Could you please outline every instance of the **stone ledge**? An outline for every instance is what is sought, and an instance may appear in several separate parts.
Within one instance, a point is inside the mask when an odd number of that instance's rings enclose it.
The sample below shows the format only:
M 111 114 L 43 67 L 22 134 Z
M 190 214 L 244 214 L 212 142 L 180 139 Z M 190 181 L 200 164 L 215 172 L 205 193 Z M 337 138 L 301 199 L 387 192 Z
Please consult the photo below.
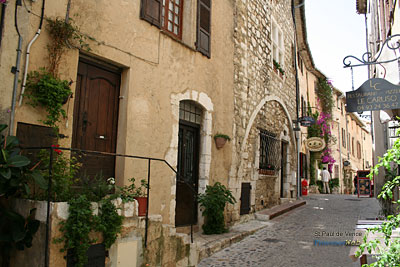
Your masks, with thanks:
M 194 233 L 194 241 L 196 245 L 198 252 L 198 261 L 200 261 L 204 258 L 208 257 L 217 252 L 235 243 L 240 241 L 246 237 L 265 227 L 269 226 L 271 223 L 267 222 L 263 222 L 255 220 L 251 220 L 251 221 L 233 226 L 230 230 L 230 232 L 218 235 L 206 235 L 199 233 Z
M 306 204 L 306 200 L 296 200 L 294 201 L 290 201 L 280 205 L 273 207 L 269 209 L 266 209 L 256 213 L 255 215 L 256 219 L 260 220 L 261 221 L 266 221 L 270 220 L 275 217 L 276 217 L 296 208 Z

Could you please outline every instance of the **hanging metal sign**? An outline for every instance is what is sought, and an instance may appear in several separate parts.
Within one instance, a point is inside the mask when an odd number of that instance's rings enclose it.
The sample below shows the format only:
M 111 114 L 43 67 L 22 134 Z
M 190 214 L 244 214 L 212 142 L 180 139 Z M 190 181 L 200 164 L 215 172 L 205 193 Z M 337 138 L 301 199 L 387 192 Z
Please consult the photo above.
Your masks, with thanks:
M 308 150 L 313 152 L 317 152 L 321 151 L 325 148 L 326 144 L 324 139 L 319 137 L 312 137 L 305 140 L 305 145 Z
M 372 78 L 363 83 L 357 90 L 346 93 L 346 112 L 359 112 L 377 110 L 400 109 L 400 86 L 393 84 L 386 80 L 379 78 Z
M 314 124 L 315 122 L 314 118 L 307 116 L 303 116 L 305 117 L 302 117 L 299 119 L 301 126 L 308 127 Z

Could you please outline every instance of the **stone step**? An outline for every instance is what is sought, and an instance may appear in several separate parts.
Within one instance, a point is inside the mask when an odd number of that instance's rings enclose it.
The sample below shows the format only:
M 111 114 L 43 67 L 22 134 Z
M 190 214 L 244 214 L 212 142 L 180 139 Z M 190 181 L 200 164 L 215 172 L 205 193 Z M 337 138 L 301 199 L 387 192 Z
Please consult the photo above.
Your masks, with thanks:
M 258 220 L 262 221 L 266 221 L 270 220 L 275 217 L 276 217 L 296 208 L 306 204 L 306 200 L 295 200 L 293 201 L 289 201 L 283 204 L 275 206 L 271 208 L 260 211 L 255 213 L 255 218 Z

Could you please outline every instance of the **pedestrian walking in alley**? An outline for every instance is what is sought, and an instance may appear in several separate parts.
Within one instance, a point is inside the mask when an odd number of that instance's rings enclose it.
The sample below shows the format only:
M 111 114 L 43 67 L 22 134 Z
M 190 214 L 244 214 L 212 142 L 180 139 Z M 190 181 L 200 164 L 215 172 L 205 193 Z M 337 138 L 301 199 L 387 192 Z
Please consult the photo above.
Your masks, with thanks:
M 326 193 L 330 194 L 329 181 L 331 178 L 330 174 L 326 169 L 326 167 L 323 167 L 323 170 L 320 175 L 322 179 L 323 184 L 323 188 L 325 195 Z

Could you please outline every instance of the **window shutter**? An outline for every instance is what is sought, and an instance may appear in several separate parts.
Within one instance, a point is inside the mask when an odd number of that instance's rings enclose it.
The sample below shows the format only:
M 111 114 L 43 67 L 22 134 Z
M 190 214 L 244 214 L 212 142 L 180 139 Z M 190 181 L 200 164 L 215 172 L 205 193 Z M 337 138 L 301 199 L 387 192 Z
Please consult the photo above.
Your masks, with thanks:
M 210 43 L 211 31 L 211 0 L 198 0 L 198 6 L 197 11 L 198 15 L 197 22 L 197 40 L 196 44 L 197 50 L 208 57 L 210 57 L 210 47 L 211 41 Z
M 154 25 L 160 28 L 161 14 L 161 0 L 141 0 L 140 18 L 147 21 L 153 25 Z

